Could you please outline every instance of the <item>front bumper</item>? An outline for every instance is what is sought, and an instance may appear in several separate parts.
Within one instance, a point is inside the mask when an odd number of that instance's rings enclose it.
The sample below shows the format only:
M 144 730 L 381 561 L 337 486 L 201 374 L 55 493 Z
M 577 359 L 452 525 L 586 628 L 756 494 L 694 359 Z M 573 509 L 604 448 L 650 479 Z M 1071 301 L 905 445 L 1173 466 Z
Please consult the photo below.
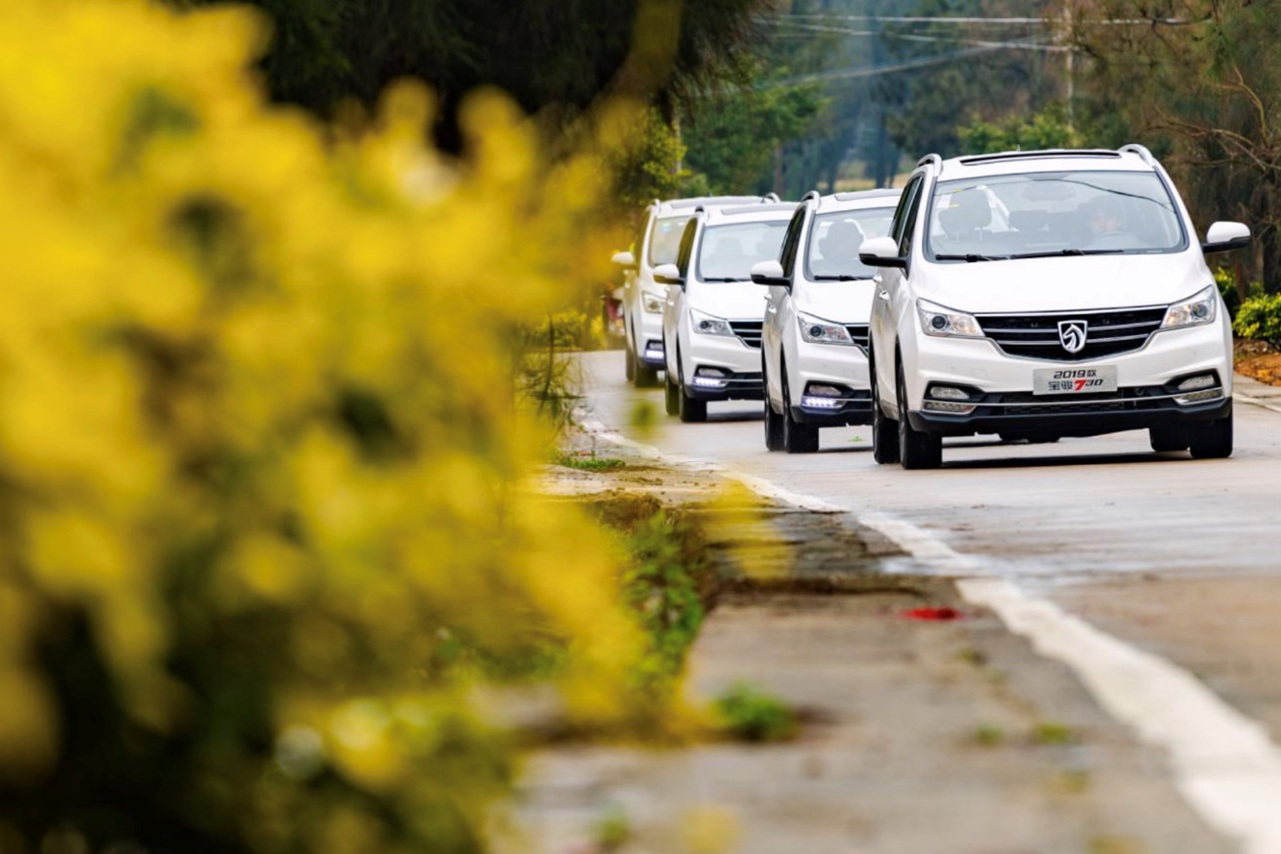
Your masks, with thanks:
M 1110 394 L 1036 397 L 1024 392 L 987 394 L 973 401 L 975 407 L 972 413 L 960 414 L 926 411 L 908 412 L 908 420 L 914 429 L 942 436 L 963 436 L 992 433 L 1028 437 L 1085 437 L 1117 432 L 1227 418 L 1232 412 L 1232 400 L 1227 395 L 1199 403 L 1180 404 L 1168 387 L 1122 388 Z
M 872 424 L 872 406 L 869 377 L 869 366 L 866 354 L 861 347 L 810 343 L 797 339 L 796 354 L 787 367 L 794 369 L 788 379 L 792 398 L 789 403 L 793 419 L 797 422 L 821 427 Z M 834 386 L 842 392 L 840 397 L 826 400 L 807 393 L 812 385 Z
M 684 366 L 688 373 L 684 380 L 687 393 L 693 398 L 711 401 L 742 399 L 755 400 L 763 399 L 760 348 L 747 345 L 738 337 L 691 334 L 689 354 L 682 353 Z M 721 377 L 710 377 L 703 374 L 718 373 Z
M 651 367 L 662 370 L 665 366 L 665 360 L 663 344 L 663 325 L 662 314 L 639 311 L 633 315 L 634 330 L 636 334 L 635 349 L 638 360 Z

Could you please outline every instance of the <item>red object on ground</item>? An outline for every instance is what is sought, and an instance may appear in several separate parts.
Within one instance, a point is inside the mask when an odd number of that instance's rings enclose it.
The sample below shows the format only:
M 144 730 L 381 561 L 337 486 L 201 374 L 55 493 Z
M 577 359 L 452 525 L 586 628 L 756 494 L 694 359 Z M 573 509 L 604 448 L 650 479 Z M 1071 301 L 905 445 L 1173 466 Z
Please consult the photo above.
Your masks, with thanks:
M 928 621 L 949 621 L 962 618 L 962 614 L 955 609 L 948 607 L 935 608 L 931 607 L 921 607 L 902 612 L 901 616 L 905 619 Z

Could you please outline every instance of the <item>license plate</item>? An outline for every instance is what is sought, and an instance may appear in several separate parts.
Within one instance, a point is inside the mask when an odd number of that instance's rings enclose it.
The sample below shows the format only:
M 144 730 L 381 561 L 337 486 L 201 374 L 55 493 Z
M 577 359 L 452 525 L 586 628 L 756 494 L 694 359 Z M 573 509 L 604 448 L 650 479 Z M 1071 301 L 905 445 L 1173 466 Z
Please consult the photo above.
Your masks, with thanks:
M 1034 395 L 1089 394 L 1094 393 L 1115 392 L 1118 388 L 1116 366 L 1097 366 L 1085 368 L 1041 369 L 1034 370 Z

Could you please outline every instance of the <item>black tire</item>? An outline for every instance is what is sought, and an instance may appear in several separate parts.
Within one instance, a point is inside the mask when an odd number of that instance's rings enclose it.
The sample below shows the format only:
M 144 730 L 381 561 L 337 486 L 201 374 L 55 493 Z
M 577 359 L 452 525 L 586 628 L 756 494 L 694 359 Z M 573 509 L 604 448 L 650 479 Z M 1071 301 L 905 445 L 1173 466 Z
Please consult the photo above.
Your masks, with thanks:
M 705 422 L 707 418 L 707 401 L 690 397 L 684 385 L 683 378 L 683 370 L 681 364 L 679 350 L 675 355 L 679 375 L 678 380 L 678 416 L 680 421 L 684 423 L 698 423 Z
M 634 383 L 637 388 L 655 388 L 658 384 L 658 369 L 651 367 L 643 362 L 641 359 L 637 358 L 635 364 L 635 376 Z
M 884 414 L 881 404 L 874 366 L 869 363 L 869 373 L 871 377 L 873 418 L 872 429 L 873 457 L 875 462 L 882 465 L 895 464 L 899 463 L 898 423 Z
M 681 393 L 681 389 L 679 385 L 672 376 L 670 372 L 667 372 L 665 380 L 665 410 L 667 415 L 679 415 L 679 410 Z
M 635 355 L 630 344 L 630 338 L 628 343 L 625 347 L 625 377 L 628 382 L 634 382 L 635 378 Z
M 1220 459 L 1230 457 L 1233 451 L 1233 419 L 1230 414 L 1228 417 L 1208 422 L 1193 423 L 1188 425 L 1189 450 L 1194 459 Z
M 819 428 L 813 425 L 802 424 L 794 420 L 791 410 L 791 399 L 785 364 L 781 364 L 783 408 L 782 420 L 783 424 L 782 436 L 784 449 L 789 453 L 813 453 L 819 450 Z
M 764 422 L 765 444 L 768 451 L 778 451 L 783 449 L 783 423 L 782 416 L 774 411 L 770 403 L 764 359 L 762 359 L 762 378 L 764 401 Z
M 899 415 L 898 430 L 900 464 L 907 470 L 932 469 L 940 467 L 942 462 L 942 442 L 939 436 L 915 430 L 907 417 L 907 398 L 904 374 L 901 362 L 896 367 L 896 401 Z
M 1175 452 L 1187 450 L 1190 444 L 1189 430 L 1181 424 L 1167 427 L 1154 427 L 1149 429 L 1150 446 L 1154 452 Z

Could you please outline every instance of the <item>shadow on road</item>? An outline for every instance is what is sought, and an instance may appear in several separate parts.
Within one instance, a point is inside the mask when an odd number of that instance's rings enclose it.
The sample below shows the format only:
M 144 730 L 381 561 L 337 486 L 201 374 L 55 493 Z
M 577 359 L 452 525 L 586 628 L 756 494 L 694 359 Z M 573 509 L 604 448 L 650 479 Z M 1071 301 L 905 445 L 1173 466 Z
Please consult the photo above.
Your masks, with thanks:
M 1188 462 L 1187 456 L 1182 453 L 1157 453 L 1153 452 L 1139 453 L 1132 452 L 1119 454 L 1086 454 L 1071 456 L 1012 457 L 1000 459 L 989 459 L 944 461 L 943 469 L 982 469 L 1060 467 L 1066 466 L 1132 464 L 1172 462 Z M 975 445 L 958 447 L 980 447 Z

